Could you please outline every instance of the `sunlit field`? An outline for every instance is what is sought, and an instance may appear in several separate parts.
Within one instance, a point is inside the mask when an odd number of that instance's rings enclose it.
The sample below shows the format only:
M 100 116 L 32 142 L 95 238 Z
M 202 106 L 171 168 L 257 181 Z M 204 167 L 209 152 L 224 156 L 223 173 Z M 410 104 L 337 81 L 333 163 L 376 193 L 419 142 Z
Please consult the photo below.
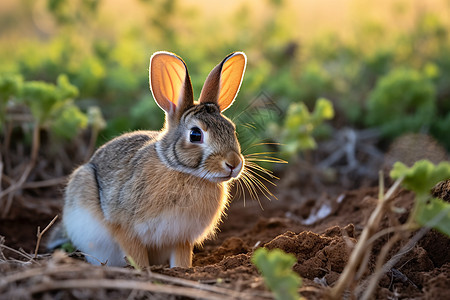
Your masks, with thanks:
M 86 299 L 140 299 L 153 296 L 220 299 L 298 299 L 300 293 L 308 299 L 341 299 L 346 293 L 357 299 L 433 299 L 449 293 L 450 201 L 450 11 L 450 0 L 299 0 L 230 1 L 123 0 L 1 0 L 0 5 L 0 274 L 0 299 L 31 298 Z M 172 104 L 154 98 L 149 88 L 149 65 L 152 54 L 161 50 L 175 53 L 185 61 L 197 101 L 208 73 L 231 52 L 242 51 L 231 57 L 239 62 L 233 88 L 244 73 L 237 99 L 223 114 L 236 125 L 236 137 L 241 147 L 243 172 L 235 179 L 231 175 L 229 193 L 216 236 L 193 248 L 193 267 L 140 266 L 127 254 L 127 268 L 94 267 L 85 263 L 85 255 L 69 242 L 61 246 L 64 252 L 53 253 L 43 247 L 57 214 L 60 220 L 65 187 L 73 170 L 87 162 L 101 145 L 124 133 L 136 130 L 162 130 Z M 186 78 L 182 61 L 161 53 L 161 66 L 173 62 L 175 77 Z M 198 176 L 196 189 L 207 181 L 208 173 Z M 201 129 L 192 133 L 195 142 L 203 143 Z M 282 249 L 285 253 L 260 249 Z

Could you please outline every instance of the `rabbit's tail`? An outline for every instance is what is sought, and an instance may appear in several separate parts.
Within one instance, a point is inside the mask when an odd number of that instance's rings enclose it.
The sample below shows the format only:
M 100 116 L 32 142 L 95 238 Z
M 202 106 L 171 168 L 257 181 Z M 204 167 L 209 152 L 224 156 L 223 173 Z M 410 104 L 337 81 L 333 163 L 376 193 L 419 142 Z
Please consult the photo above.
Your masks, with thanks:
M 48 250 L 55 250 L 55 249 L 60 247 L 66 243 L 70 243 L 70 239 L 67 237 L 67 233 L 62 223 L 62 221 L 54 226 L 53 227 L 50 233 L 50 237 L 47 241 L 46 246 Z

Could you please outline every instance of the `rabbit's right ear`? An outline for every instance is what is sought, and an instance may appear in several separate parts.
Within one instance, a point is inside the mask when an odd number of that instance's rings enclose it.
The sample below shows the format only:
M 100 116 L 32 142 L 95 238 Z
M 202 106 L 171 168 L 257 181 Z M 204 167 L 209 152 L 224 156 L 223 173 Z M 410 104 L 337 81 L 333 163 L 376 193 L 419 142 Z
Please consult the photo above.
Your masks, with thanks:
M 234 52 L 229 55 L 211 71 L 206 80 L 200 95 L 199 102 L 212 102 L 217 104 L 222 112 L 228 108 L 234 101 L 240 88 L 244 74 L 247 60 L 246 55 L 242 52 Z
M 171 117 L 176 116 L 180 117 L 185 110 L 193 105 L 193 95 L 192 86 L 186 65 L 182 59 L 176 55 L 169 52 L 161 51 L 153 54 L 150 60 L 149 76 L 150 82 L 150 87 L 154 98 L 159 107 L 165 111 Z

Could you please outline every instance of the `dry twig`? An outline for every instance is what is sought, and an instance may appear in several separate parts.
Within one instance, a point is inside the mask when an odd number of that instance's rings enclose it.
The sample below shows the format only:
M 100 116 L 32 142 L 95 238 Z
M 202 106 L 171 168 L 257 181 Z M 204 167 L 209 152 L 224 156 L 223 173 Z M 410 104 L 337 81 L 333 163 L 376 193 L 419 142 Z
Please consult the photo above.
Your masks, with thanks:
M 38 254 L 38 250 L 40 245 L 40 242 L 42 237 L 50 227 L 54 224 L 58 217 L 58 215 L 56 215 L 52 220 L 44 229 L 41 233 L 40 228 L 40 226 L 38 226 L 37 235 L 37 241 L 34 254 L 34 259 L 36 259 Z
M 21 176 L 17 182 L 11 185 L 6 189 L 0 193 L 0 200 L 7 196 L 8 196 L 6 203 L 3 208 L 2 217 L 6 217 L 11 207 L 14 195 L 16 191 L 21 189 L 34 167 L 36 163 L 40 146 L 40 127 L 37 121 L 34 125 L 33 132 L 32 145 L 30 161 L 27 163 L 26 167 Z
M 403 178 L 398 179 L 387 192 L 383 195 L 384 192 L 383 177 L 380 172 L 380 192 L 379 201 L 374 211 L 371 215 L 362 233 L 360 238 L 351 254 L 349 261 L 343 272 L 339 278 L 335 286 L 330 291 L 330 297 L 333 299 L 341 299 L 343 292 L 353 281 L 358 268 L 360 269 L 359 274 L 362 274 L 367 265 L 368 259 L 364 260 L 366 253 L 371 251 L 372 247 L 370 243 L 368 246 L 367 242 L 375 233 L 384 214 L 388 208 L 392 195 L 396 191 L 403 179 Z
M 7 246 L 2 243 L 0 243 L 0 248 L 2 248 L 17 254 L 27 259 L 28 261 L 27 263 L 31 260 L 33 259 L 30 255 L 24 252 L 20 251 L 17 250 Z
M 22 187 L 24 189 L 32 189 L 45 187 L 49 187 L 59 185 L 64 183 L 67 181 L 67 177 L 62 177 L 54 178 L 50 179 L 41 181 L 29 182 L 24 183 Z
M 389 261 L 382 265 L 388 252 L 392 247 L 387 248 L 388 244 L 384 246 L 377 260 L 377 265 L 375 273 L 371 275 L 369 279 L 365 280 L 356 290 L 358 295 L 364 289 L 364 293 L 360 299 L 368 300 L 375 290 L 382 275 L 388 271 L 393 268 L 403 255 L 413 249 L 417 242 L 434 226 L 441 221 L 444 216 L 449 213 L 449 208 L 440 212 L 436 217 L 431 220 L 414 235 L 405 246 L 402 247 Z M 397 232 L 391 240 L 397 239 L 398 240 L 401 236 L 401 232 Z M 369 286 L 366 288 L 364 287 Z
M 100 289 L 98 288 L 121 290 L 135 290 L 172 295 L 184 296 L 198 299 L 240 299 L 267 298 L 261 294 L 246 293 L 208 285 L 193 281 L 150 272 L 143 272 L 131 269 L 111 267 L 96 267 L 86 264 L 74 265 L 69 263 L 60 265 L 50 263 L 46 266 L 29 269 L 0 278 L 0 292 L 9 298 L 14 298 L 21 295 L 27 295 L 31 296 L 37 294 L 56 290 L 71 289 Z M 139 280 L 127 279 L 105 279 L 105 274 L 116 275 L 121 275 L 139 277 Z M 20 289 L 7 290 L 9 286 L 16 286 L 16 282 L 22 282 L 24 281 L 34 282 L 30 285 L 22 284 Z M 73 278 L 52 280 L 52 276 L 64 276 L 68 274 Z M 73 279 L 76 278 L 82 278 L 88 271 L 92 278 L 86 279 Z M 158 282 L 163 282 L 166 284 L 158 284 L 140 280 L 154 280 Z M 42 280 L 44 274 L 46 279 Z M 94 269 L 100 272 L 93 272 Z
M 226 295 L 218 295 L 214 293 L 206 291 L 185 287 L 157 284 L 148 282 L 144 282 L 132 280 L 116 279 L 73 279 L 69 280 L 63 280 L 43 282 L 34 285 L 13 290 L 10 295 L 13 299 L 15 295 L 19 295 L 28 294 L 33 295 L 54 290 L 71 289 L 97 289 L 101 288 L 108 289 L 131 290 L 140 290 L 150 292 L 181 296 L 185 296 L 197 299 L 210 299 L 214 300 L 237 299 L 237 298 Z

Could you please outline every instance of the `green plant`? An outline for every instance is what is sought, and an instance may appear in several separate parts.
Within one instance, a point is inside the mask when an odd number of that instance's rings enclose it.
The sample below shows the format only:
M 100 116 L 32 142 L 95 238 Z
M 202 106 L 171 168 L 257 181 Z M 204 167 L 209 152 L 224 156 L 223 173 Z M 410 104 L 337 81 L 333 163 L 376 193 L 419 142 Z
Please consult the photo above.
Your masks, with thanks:
M 78 89 L 74 86 L 70 84 L 66 75 L 60 75 L 57 80 L 57 85 L 40 81 L 26 81 L 20 94 L 21 101 L 28 106 L 35 121 L 41 126 L 47 123 L 59 113 L 69 101 L 78 95 Z
M 430 192 L 433 186 L 443 180 L 450 179 L 450 162 L 441 162 L 436 166 L 428 161 L 424 160 L 416 163 L 410 168 L 400 162 L 395 163 L 390 175 L 394 179 L 402 179 L 402 183 L 405 188 L 414 192 L 416 196 L 414 206 L 410 216 L 411 225 L 417 222 L 420 226 L 428 226 L 436 229 L 450 236 L 450 203 L 444 201 L 438 198 L 431 197 Z
M 296 259 L 292 254 L 288 254 L 279 249 L 268 250 L 264 248 L 259 248 L 254 253 L 251 259 L 263 276 L 265 284 L 274 294 L 275 299 L 280 300 L 298 300 L 300 297 L 298 290 L 302 282 L 302 280 L 300 276 L 292 270 L 292 266 L 296 263 Z
M 60 249 L 64 251 L 64 252 L 71 253 L 75 252 L 76 250 L 76 249 L 70 241 L 68 242 L 67 242 L 61 245 Z
M 78 95 L 78 89 L 69 82 L 67 76 L 61 74 L 57 80 L 57 85 L 40 81 L 28 81 L 22 82 L 21 76 L 0 76 L 0 111 L 6 120 L 5 125 L 7 129 L 0 133 L 0 138 L 4 139 L 6 145 L 0 149 L 1 153 L 0 158 L 4 159 L 9 167 L 1 171 L 11 178 L 8 182 L 5 189 L 0 192 L 0 204 L 3 204 L 2 216 L 6 216 L 12 203 L 16 191 L 22 189 L 38 160 L 39 150 L 41 146 L 41 130 L 46 130 L 54 137 L 71 139 L 88 125 L 88 117 L 73 103 L 73 99 Z M 20 141 L 12 141 L 13 128 L 24 128 L 25 136 L 29 135 L 29 129 L 31 128 L 32 133 L 29 159 L 24 162 L 22 157 L 17 162 L 16 171 L 12 172 L 12 162 L 10 156 L 11 143 L 20 143 Z M 19 116 L 7 113 L 9 108 L 13 108 L 21 112 Z M 19 173 L 19 177 L 8 173 Z M 2 199 L 7 199 L 4 205 Z
M 398 68 L 393 70 L 379 80 L 369 96 L 367 106 L 367 116 L 366 123 L 370 126 L 379 126 L 382 132 L 387 137 L 392 138 L 407 132 L 417 132 L 422 129 L 428 129 L 435 117 L 435 88 L 430 79 L 424 74 L 411 68 Z
M 2 130 L 3 124 L 3 120 L 5 120 L 7 105 L 8 107 L 8 103 L 12 97 L 16 97 L 20 93 L 22 86 L 23 82 L 23 78 L 19 75 L 0 75 L 0 131 Z
M 394 267 L 403 254 L 407 253 L 430 228 L 434 228 L 450 236 L 450 204 L 441 200 L 431 197 L 431 188 L 440 181 L 450 179 L 450 162 L 442 162 L 436 166 L 427 160 L 423 160 L 416 163 L 410 168 L 399 162 L 395 163 L 390 175 L 395 181 L 389 190 L 385 193 L 382 173 L 380 171 L 379 195 L 378 204 L 369 219 L 351 255 L 348 263 L 334 287 L 329 292 L 329 296 L 333 299 L 341 299 L 345 289 L 350 286 L 354 287 L 352 293 L 357 299 L 370 299 L 382 275 Z M 388 212 L 404 211 L 393 207 L 394 194 L 402 183 L 405 188 L 415 191 L 414 205 L 405 224 L 377 231 L 381 221 Z M 376 260 L 376 266 L 372 275 L 357 285 L 354 281 L 358 280 L 356 274 L 362 274 L 367 271 L 367 267 L 374 240 L 390 233 L 394 233 L 382 248 Z M 423 226 L 401 249 L 386 262 L 385 260 L 395 244 L 403 237 L 408 236 L 421 227 Z
M 301 70 L 297 70 L 296 62 L 292 60 L 289 60 L 283 63 L 287 64 L 283 68 L 278 67 L 277 74 L 270 76 L 271 80 L 267 84 L 267 88 L 274 96 L 285 98 L 290 102 L 294 99 L 299 99 L 308 105 L 313 104 L 315 100 L 319 98 L 331 89 L 332 83 L 330 76 L 325 69 L 321 66 L 319 62 L 313 61 L 309 62 L 303 66 Z
M 312 112 L 310 112 L 304 103 L 294 103 L 289 106 L 285 120 L 281 130 L 281 134 L 282 152 L 287 156 L 291 156 L 302 151 L 316 148 L 316 142 L 314 137 L 320 128 L 324 126 L 323 122 L 334 117 L 334 110 L 332 104 L 329 100 L 322 98 L 318 99 Z
M 88 122 L 87 117 L 73 102 L 73 98 L 77 97 L 79 92 L 77 88 L 69 82 L 68 78 L 64 75 L 60 75 L 57 80 L 57 85 L 52 84 L 40 81 L 29 81 L 24 83 L 20 96 L 19 101 L 26 105 L 30 110 L 36 125 L 37 129 L 47 128 L 51 129 L 51 133 L 55 134 L 56 136 L 69 139 L 73 137 L 82 129 L 86 128 Z
M 47 10 L 51 13 L 58 23 L 63 24 L 69 24 L 73 23 L 77 21 L 86 21 L 87 17 L 96 12 L 100 0 L 85 0 L 79 1 L 57 0 L 47 0 Z

